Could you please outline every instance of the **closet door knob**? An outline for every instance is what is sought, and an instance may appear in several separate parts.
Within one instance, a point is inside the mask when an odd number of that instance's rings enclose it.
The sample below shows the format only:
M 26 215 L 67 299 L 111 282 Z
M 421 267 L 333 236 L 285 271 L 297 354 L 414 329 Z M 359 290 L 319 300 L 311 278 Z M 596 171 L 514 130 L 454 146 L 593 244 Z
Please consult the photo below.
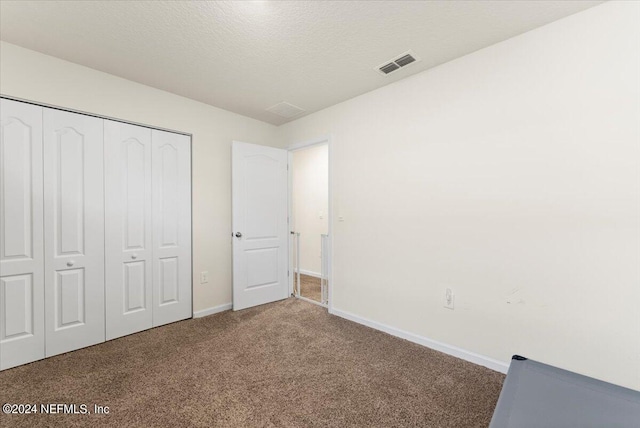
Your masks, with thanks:
M 137 253 L 136 255 L 135 253 L 131 255 L 131 258 L 135 260 L 136 258 L 137 260 Z
M 66 263 L 68 267 L 72 267 L 75 263 L 75 261 L 74 260 L 70 260 Z
M 238 238 L 241 238 L 242 237 L 242 233 L 240 232 L 236 232 L 235 236 Z

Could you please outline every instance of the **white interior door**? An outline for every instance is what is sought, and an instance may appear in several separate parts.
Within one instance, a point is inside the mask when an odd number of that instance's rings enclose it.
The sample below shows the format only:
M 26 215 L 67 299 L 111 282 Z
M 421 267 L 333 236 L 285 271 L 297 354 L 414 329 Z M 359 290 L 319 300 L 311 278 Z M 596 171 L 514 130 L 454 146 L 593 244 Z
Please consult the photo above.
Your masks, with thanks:
M 191 223 L 190 140 L 188 136 L 152 129 L 153 229 L 153 327 L 192 317 L 191 246 Z
M 44 108 L 43 113 L 44 147 L 44 184 L 45 283 L 46 355 L 50 356 L 99 343 L 105 340 L 104 283 L 104 209 L 103 186 L 103 120 L 89 116 Z
M 42 107 L 1 99 L 0 104 L 0 310 L 0 370 L 41 359 L 45 357 L 43 250 L 43 189 L 42 166 Z
M 105 257 L 106 339 L 108 340 L 147 329 L 152 328 L 152 254 L 153 238 L 152 217 L 152 194 L 151 129 L 109 120 L 104 120 L 105 142 Z
M 288 266 L 287 193 L 288 189 L 287 160 L 287 150 L 238 142 L 234 142 L 232 148 L 233 264 L 233 309 L 238 310 L 286 298 L 288 294 L 287 270 Z

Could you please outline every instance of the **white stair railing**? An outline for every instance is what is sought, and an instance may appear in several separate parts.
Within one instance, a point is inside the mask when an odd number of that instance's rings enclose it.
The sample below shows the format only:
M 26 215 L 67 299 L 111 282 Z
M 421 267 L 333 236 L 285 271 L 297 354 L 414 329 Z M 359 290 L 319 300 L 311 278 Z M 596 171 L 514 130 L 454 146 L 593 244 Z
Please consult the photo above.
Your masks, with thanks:
M 321 304 L 328 304 L 328 234 L 322 234 L 321 237 Z
M 301 267 L 300 258 L 300 232 L 296 232 L 296 278 L 297 284 L 296 288 L 297 290 L 296 294 L 298 297 L 301 296 L 301 280 L 300 265 Z

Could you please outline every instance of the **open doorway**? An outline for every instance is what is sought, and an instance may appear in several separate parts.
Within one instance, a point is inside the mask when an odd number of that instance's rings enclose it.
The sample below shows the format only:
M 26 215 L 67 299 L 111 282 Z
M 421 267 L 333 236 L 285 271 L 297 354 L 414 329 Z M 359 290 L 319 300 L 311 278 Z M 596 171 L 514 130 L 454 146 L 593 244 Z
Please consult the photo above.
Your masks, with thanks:
M 301 299 L 327 307 L 329 303 L 330 230 L 329 163 L 329 140 L 317 141 L 292 147 L 289 153 L 290 222 L 291 254 L 291 284 L 292 294 Z

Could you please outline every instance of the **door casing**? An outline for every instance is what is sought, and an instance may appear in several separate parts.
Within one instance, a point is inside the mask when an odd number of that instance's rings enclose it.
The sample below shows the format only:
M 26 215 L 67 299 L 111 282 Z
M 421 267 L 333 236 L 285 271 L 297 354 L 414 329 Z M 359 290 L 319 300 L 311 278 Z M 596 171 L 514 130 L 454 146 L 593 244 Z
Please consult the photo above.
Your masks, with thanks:
M 293 152 L 311 147 L 312 146 L 326 144 L 328 148 L 328 250 L 328 302 L 326 306 L 312 300 L 301 297 L 304 300 L 327 308 L 329 313 L 333 313 L 333 229 L 333 195 L 332 191 L 333 187 L 333 171 L 332 136 L 329 134 L 320 137 L 292 144 L 287 147 L 289 168 L 288 173 L 288 204 L 289 230 L 292 231 L 293 217 Z M 293 249 L 293 236 L 289 234 L 289 279 L 289 295 L 294 295 L 294 283 L 295 279 L 293 262 L 294 258 Z

